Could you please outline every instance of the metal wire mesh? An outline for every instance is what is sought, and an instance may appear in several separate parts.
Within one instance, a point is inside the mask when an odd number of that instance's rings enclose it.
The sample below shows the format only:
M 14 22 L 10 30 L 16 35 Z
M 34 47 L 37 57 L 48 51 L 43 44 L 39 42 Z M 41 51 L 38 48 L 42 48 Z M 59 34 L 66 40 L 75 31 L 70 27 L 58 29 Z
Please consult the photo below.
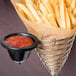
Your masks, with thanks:
M 59 72 L 62 68 L 68 58 L 68 56 L 70 52 L 73 45 L 74 39 L 75 39 L 75 35 L 69 38 L 61 39 L 55 40 L 57 39 L 51 40 L 44 40 L 40 39 L 40 42 L 37 48 L 37 51 L 40 58 L 43 63 L 47 69 L 48 69 L 52 76 L 58 76 Z

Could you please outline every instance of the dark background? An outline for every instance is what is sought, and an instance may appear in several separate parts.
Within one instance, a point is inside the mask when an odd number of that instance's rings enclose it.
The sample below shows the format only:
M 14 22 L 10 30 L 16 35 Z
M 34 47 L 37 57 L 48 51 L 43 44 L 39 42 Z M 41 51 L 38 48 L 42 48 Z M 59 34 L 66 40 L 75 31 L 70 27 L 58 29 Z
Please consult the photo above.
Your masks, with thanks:
M 39 58 L 34 50 L 33 50 L 29 59 L 25 62 L 20 65 L 13 62 L 10 58 L 7 51 L 0 45 L 0 76 L 50 76 L 49 72 L 47 70 L 42 64 Z M 9 33 L 16 32 L 27 32 L 27 31 L 24 25 L 19 18 L 10 1 L 11 0 L 0 0 L 0 39 L 1 41 L 1 37 L 2 37 Z M 76 42 L 75 40 L 74 45 L 72 49 L 71 53 L 68 60 L 67 61 L 65 65 L 62 69 L 59 75 L 60 76 L 76 76 L 76 65 L 75 67 L 76 63 Z

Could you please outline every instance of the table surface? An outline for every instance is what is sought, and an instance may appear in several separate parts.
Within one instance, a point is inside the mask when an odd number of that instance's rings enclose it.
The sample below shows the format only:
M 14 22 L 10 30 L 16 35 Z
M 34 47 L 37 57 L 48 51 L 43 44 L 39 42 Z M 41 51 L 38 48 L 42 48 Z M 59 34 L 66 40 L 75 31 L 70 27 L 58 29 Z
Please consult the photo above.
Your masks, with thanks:
M 42 63 L 34 50 L 32 52 L 29 59 L 25 62 L 20 65 L 16 63 L 13 62 L 10 58 L 7 51 L 0 45 L 0 76 L 51 76 L 50 74 L 47 70 Z M 0 41 L 2 37 L 9 33 L 16 32 L 27 32 L 27 30 L 22 22 L 18 16 L 11 3 L 10 0 L 0 0 Z M 76 76 L 76 66 L 75 68 L 76 61 L 76 57 L 75 59 L 76 55 L 76 41 L 75 41 L 71 52 L 68 59 L 66 63 L 60 72 L 59 76 Z

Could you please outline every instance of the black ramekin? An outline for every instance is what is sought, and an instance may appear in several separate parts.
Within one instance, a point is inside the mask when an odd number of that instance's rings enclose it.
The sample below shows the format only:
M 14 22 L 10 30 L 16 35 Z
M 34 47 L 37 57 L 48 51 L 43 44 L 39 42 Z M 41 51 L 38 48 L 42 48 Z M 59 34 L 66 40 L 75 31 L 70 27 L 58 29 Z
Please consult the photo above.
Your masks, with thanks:
M 13 33 L 9 34 L 3 37 L 1 41 L 1 45 L 8 50 L 8 52 L 10 56 L 13 61 L 21 62 L 22 61 L 27 60 L 27 59 L 29 56 L 31 52 L 31 50 L 32 50 L 37 47 L 38 41 L 38 40 L 34 35 L 27 33 Z M 10 46 L 9 45 L 5 43 L 6 38 L 13 36 L 17 36 L 15 35 L 19 35 L 28 37 L 32 39 L 34 43 L 33 45 L 28 47 L 22 48 L 18 48 Z

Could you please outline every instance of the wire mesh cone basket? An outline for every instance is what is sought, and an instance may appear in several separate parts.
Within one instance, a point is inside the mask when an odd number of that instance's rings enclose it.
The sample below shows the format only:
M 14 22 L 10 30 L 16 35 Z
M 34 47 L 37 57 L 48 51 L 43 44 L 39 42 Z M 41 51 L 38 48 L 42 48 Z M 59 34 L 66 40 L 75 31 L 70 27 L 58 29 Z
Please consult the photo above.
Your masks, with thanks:
M 40 42 L 37 48 L 37 53 L 40 58 L 40 59 L 45 66 L 51 74 L 53 76 L 58 76 L 59 73 L 65 63 L 68 58 L 70 52 L 73 45 L 74 39 L 75 39 L 75 35 L 69 38 L 62 39 L 56 40 L 44 40 L 40 39 Z

